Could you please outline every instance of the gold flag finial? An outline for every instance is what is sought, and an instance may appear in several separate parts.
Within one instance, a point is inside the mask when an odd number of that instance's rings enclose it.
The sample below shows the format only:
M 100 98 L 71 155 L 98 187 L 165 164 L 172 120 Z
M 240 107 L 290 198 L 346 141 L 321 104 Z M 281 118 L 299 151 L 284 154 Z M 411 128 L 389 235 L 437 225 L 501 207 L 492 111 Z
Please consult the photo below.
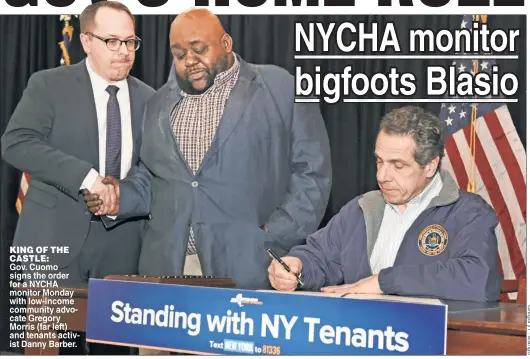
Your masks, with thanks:
M 487 21 L 487 19 L 488 15 L 473 15 L 473 21 L 478 21 L 482 23 L 486 23 Z

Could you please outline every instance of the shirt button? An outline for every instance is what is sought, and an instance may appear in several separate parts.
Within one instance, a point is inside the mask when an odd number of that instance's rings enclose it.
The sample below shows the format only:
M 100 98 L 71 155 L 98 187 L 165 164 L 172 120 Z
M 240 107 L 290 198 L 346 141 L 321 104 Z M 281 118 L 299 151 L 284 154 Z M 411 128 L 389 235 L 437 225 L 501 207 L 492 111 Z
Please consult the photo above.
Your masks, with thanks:
M 194 181 L 191 183 L 192 187 L 197 187 L 198 186 L 198 182 L 196 181 Z

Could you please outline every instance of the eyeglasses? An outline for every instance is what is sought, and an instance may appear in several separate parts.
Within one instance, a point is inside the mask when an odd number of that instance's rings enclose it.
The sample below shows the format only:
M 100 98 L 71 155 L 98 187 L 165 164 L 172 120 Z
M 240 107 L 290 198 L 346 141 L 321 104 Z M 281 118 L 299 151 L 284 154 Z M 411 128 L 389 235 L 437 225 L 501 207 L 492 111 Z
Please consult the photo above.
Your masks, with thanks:
M 128 51 L 137 51 L 142 41 L 139 37 L 136 36 L 135 39 L 122 40 L 115 38 L 103 38 L 94 34 L 95 33 L 88 32 L 85 34 L 89 35 L 106 43 L 107 48 L 112 51 L 117 51 L 124 42 Z

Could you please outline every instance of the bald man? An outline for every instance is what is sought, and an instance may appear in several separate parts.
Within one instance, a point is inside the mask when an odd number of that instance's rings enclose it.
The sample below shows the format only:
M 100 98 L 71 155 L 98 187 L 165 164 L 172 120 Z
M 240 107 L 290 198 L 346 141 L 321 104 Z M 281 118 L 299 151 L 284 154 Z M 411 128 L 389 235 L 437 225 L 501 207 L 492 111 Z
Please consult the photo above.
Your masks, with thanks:
M 168 81 L 151 99 L 146 107 L 140 165 L 125 179 L 114 183 L 119 192 L 119 207 L 104 212 L 95 196 L 85 196 L 91 211 L 100 215 L 116 215 L 116 220 L 103 219 L 109 226 L 136 216 L 151 215 L 143 242 L 139 267 L 141 274 L 153 276 L 195 274 L 234 278 L 239 288 L 252 289 L 270 288 L 267 270 L 269 259 L 266 249 L 270 248 L 282 256 L 294 246 L 303 243 L 305 237 L 317 230 L 326 208 L 331 188 L 331 167 L 329 143 L 326 130 L 317 104 L 294 102 L 294 78 L 285 70 L 273 65 L 255 65 L 246 62 L 232 50 L 232 40 L 216 16 L 206 10 L 193 9 L 177 16 L 171 26 L 170 46 L 174 61 L 174 72 Z
M 218 18 L 205 9 L 194 9 L 177 16 L 172 24 L 170 34 L 170 49 L 173 56 L 176 72 L 176 79 L 180 90 L 187 94 L 196 95 L 200 94 L 211 88 L 217 75 L 230 69 L 235 73 L 237 68 L 233 66 L 236 58 L 232 52 L 232 39 L 225 31 Z M 189 49 L 198 56 L 187 56 Z

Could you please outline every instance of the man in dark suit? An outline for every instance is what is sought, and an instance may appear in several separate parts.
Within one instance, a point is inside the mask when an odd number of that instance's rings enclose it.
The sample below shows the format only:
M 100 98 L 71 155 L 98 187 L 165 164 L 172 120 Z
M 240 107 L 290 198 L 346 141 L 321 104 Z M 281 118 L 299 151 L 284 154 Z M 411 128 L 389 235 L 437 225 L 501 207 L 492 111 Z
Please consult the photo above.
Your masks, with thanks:
M 57 254 L 45 253 L 51 258 L 49 264 L 57 265 L 60 272 L 69 275 L 58 285 L 74 287 L 86 287 L 89 278 L 100 278 L 112 274 L 136 274 L 145 223 L 143 219 L 132 220 L 107 230 L 99 218 L 88 211 L 82 192 L 86 188 L 112 203 L 117 198 L 101 180 L 106 176 L 125 178 L 130 168 L 138 162 L 141 141 L 144 104 L 156 91 L 129 74 L 141 41 L 135 35 L 134 18 L 128 9 L 118 1 L 96 3 L 87 7 L 80 16 L 81 40 L 87 59 L 77 64 L 43 71 L 33 74 L 2 138 L 3 159 L 8 163 L 32 176 L 15 234 L 14 246 L 34 247 L 43 246 L 68 246 L 68 253 Z
M 267 269 L 269 262 L 267 247 L 282 255 L 287 253 L 291 247 L 303 243 L 305 237 L 317 230 L 327 205 L 331 187 L 331 166 L 329 140 L 317 103 L 294 103 L 294 77 L 278 66 L 249 64 L 232 50 L 232 39 L 224 30 L 218 18 L 205 9 L 191 9 L 179 15 L 171 25 L 170 42 L 176 73 L 151 99 L 147 105 L 140 165 L 119 183 L 119 206 L 115 212 L 100 209 L 96 194 L 85 196 L 93 213 L 117 215 L 116 223 L 138 215 L 151 215 L 143 242 L 139 268 L 141 275 L 166 275 L 199 274 L 233 278 L 239 288 L 252 289 L 269 288 Z
M 269 287 L 267 272 L 269 261 L 267 247 L 282 255 L 317 230 L 326 208 L 331 188 L 331 166 L 329 142 L 318 104 L 294 102 L 294 77 L 285 70 L 273 65 L 257 65 L 248 63 L 232 50 L 232 39 L 224 30 L 218 18 L 205 9 L 192 9 L 180 14 L 171 25 L 170 44 L 176 70 L 167 83 L 151 98 L 146 107 L 140 165 L 124 179 L 115 184 L 119 191 L 119 205 L 114 212 L 98 208 L 99 203 L 106 203 L 92 194 L 85 197 L 92 211 L 99 215 L 117 215 L 115 223 L 139 215 L 151 215 L 143 242 L 139 267 L 140 274 L 156 276 L 167 275 L 209 275 L 234 278 L 239 288 L 260 289 Z M 140 354 L 153 354 L 152 350 L 143 349 Z

